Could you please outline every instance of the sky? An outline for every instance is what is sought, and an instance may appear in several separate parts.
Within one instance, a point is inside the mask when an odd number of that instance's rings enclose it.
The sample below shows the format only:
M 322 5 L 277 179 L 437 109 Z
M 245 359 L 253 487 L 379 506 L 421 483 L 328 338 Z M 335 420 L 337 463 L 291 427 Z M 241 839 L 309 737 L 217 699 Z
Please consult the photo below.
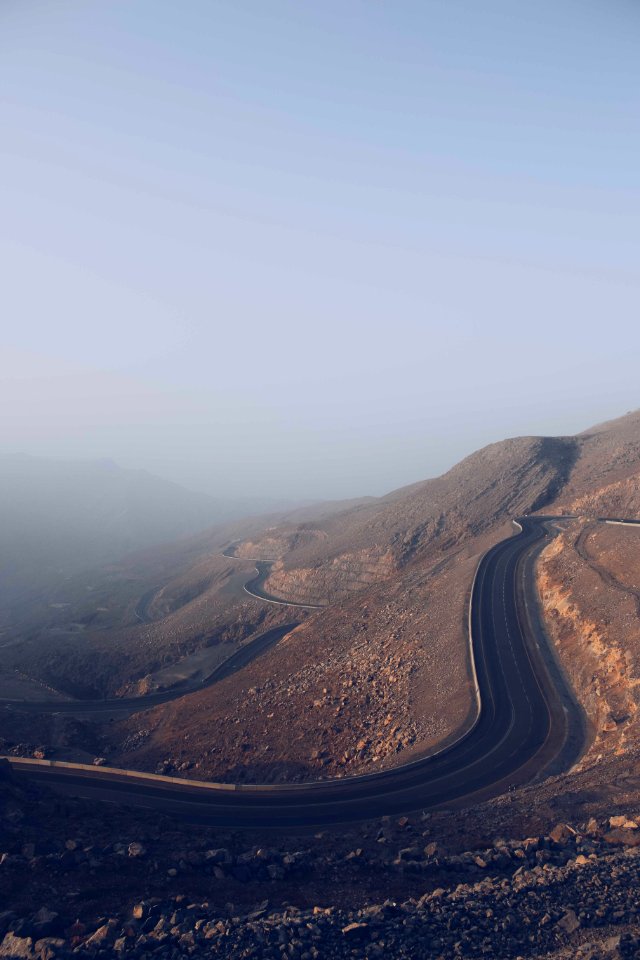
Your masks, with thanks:
M 268 496 L 307 499 L 374 495 L 439 473 L 476 448 L 511 435 L 572 433 L 640 406 L 640 5 L 634 0 L 341 0 L 108 0 L 0 0 L 0 251 L 2 302 L 0 444 L 3 450 L 60 458 L 109 458 L 223 497 Z

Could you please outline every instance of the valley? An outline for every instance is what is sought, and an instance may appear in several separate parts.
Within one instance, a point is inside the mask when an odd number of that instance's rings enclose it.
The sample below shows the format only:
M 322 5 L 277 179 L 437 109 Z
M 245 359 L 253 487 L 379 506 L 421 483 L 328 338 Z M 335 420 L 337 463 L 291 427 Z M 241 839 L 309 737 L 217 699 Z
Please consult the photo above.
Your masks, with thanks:
M 1 751 L 12 766 L 5 789 L 54 810 L 61 806 L 82 819 L 85 804 L 123 809 L 119 832 L 130 837 L 132 825 L 161 860 L 169 854 L 161 835 L 137 822 L 137 816 L 164 818 L 189 847 L 189 829 L 213 830 L 211 844 L 241 847 L 213 867 L 192 845 L 187 866 L 167 867 L 161 890 L 212 882 L 216 899 L 229 884 L 240 884 L 234 896 L 253 904 L 268 889 L 272 924 L 286 924 L 277 904 L 294 895 L 286 884 L 303 869 L 306 898 L 329 870 L 337 878 L 332 903 L 346 908 L 342 925 L 372 925 L 367 915 L 353 911 L 351 864 L 361 862 L 369 904 L 376 895 L 370 868 L 385 837 L 396 853 L 379 867 L 381 888 L 406 897 L 438 878 L 439 886 L 482 883 L 485 869 L 495 882 L 497 857 L 502 856 L 510 890 L 518 885 L 506 865 L 516 855 L 493 838 L 538 835 L 538 849 L 563 877 L 577 856 L 601 865 L 634 850 L 632 832 L 611 824 L 640 817 L 638 710 L 637 624 L 640 599 L 640 529 L 605 519 L 640 517 L 640 415 L 634 414 L 575 437 L 512 439 L 473 454 L 443 477 L 338 510 L 306 508 L 302 515 L 253 518 L 131 556 L 71 579 L 42 616 L 34 606 L 30 619 L 14 620 L 5 648 Z M 583 926 L 595 929 L 586 902 L 576 929 L 545 900 L 554 924 L 553 942 L 572 950 Z M 283 848 L 262 871 L 252 864 L 265 843 Z M 313 865 L 287 868 L 311 842 Z M 90 618 L 96 600 L 107 619 Z M 131 897 L 143 882 L 134 870 Z M 631 921 L 622 907 L 617 927 Z

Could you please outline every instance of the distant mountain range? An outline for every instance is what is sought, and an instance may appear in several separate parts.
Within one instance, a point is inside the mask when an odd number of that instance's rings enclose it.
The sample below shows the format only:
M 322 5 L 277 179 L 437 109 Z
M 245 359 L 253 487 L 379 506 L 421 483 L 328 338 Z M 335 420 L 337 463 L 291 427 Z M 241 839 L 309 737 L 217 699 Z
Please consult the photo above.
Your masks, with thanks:
M 111 460 L 81 461 L 52 460 L 24 455 L 0 457 L 0 604 L 34 595 L 45 585 L 94 564 L 115 560 L 127 553 L 201 532 L 207 528 L 252 514 L 281 509 L 283 505 L 263 500 L 225 500 L 190 491 L 142 470 L 123 469 Z

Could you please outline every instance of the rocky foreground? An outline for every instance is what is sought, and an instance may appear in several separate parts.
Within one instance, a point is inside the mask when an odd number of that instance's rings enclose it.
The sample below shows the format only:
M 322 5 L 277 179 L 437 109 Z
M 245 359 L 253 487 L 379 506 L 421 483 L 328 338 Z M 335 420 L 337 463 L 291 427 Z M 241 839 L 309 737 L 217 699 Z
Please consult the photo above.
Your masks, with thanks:
M 490 844 L 463 846 L 442 828 L 464 817 L 453 812 L 379 821 L 354 830 L 286 838 L 271 835 L 259 839 L 242 833 L 222 834 L 210 828 L 185 827 L 155 814 L 59 799 L 14 780 L 6 770 L 0 772 L 0 957 L 40 958 L 73 957 L 189 958 L 199 956 L 312 960 L 337 957 L 436 958 L 618 958 L 639 956 L 640 820 L 621 813 L 581 823 L 558 822 L 546 832 L 520 839 L 495 838 Z
M 557 956 L 592 958 L 640 957 L 640 939 L 636 934 L 640 864 L 639 847 L 624 844 L 613 852 L 607 842 L 612 832 L 591 824 L 586 831 L 576 833 L 567 825 L 559 825 L 550 836 L 496 844 L 493 848 L 440 857 L 436 849 L 400 849 L 393 868 L 429 878 L 436 874 L 444 885 L 400 902 L 390 899 L 354 910 L 325 905 L 304 909 L 291 905 L 273 907 L 268 898 L 246 911 L 227 903 L 222 907 L 182 895 L 150 898 L 134 903 L 119 913 L 72 921 L 73 911 L 62 915 L 44 906 L 22 917 L 10 910 L 0 913 L 0 956 L 34 958 L 80 956 L 165 957 L 294 958 L 306 960 L 329 957 L 425 957 L 541 957 L 565 947 Z M 287 854 L 268 849 L 253 849 L 235 856 L 222 847 L 191 858 L 180 869 L 203 870 L 218 880 L 246 878 L 246 882 L 261 880 L 264 894 L 277 896 L 277 883 L 289 873 L 302 882 L 314 867 L 306 851 Z M 51 869 L 76 869 L 81 877 L 97 867 L 117 869 L 117 857 L 145 857 L 142 845 L 116 845 L 110 850 L 63 849 L 43 856 Z M 1 868 L 5 873 L 34 863 L 27 850 L 26 855 L 4 854 Z M 381 865 L 362 857 L 358 866 L 364 873 Z M 638 829 L 625 823 L 620 829 Z

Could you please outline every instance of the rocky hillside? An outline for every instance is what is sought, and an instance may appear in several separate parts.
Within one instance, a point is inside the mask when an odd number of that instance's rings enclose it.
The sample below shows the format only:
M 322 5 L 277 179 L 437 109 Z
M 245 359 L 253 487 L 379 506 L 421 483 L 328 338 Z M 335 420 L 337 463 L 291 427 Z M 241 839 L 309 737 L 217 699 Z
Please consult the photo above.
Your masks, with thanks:
M 250 958 L 415 958 L 447 960 L 463 957 L 540 960 L 621 960 L 638 956 L 637 895 L 640 877 L 638 805 L 593 805 L 584 817 L 549 817 L 551 793 L 535 808 L 527 791 L 462 812 L 444 811 L 376 821 L 346 830 L 342 827 L 314 835 L 264 836 L 183 825 L 152 811 L 125 810 L 112 805 L 57 798 L 16 780 L 0 766 L 0 956 L 42 960 L 76 957 L 190 957 L 204 955 L 239 960 Z
M 601 755 L 622 757 L 640 744 L 640 528 L 615 526 L 585 521 L 576 521 L 544 551 L 539 568 L 539 584 L 545 620 L 565 668 L 593 726 L 594 736 L 592 745 L 581 765 L 596 763 Z
M 325 536 L 316 542 L 296 544 L 275 568 L 265 587 L 270 593 L 286 595 L 290 592 L 310 602 L 324 594 L 338 597 L 360 590 L 417 560 L 431 558 L 462 545 L 515 515 L 541 509 L 555 500 L 570 476 L 577 456 L 576 440 L 569 438 L 520 438 L 491 445 L 468 457 L 443 476 L 395 492 L 385 497 L 330 518 L 318 528 Z
M 0 956 L 145 956 L 294 957 L 423 957 L 434 960 L 474 957 L 543 960 L 619 960 L 640 955 L 636 900 L 640 882 L 640 633 L 640 531 L 596 523 L 592 516 L 636 513 L 640 483 L 640 416 L 635 414 L 571 438 L 513 440 L 481 450 L 441 478 L 324 516 L 295 518 L 234 531 L 164 568 L 164 579 L 147 603 L 148 622 L 121 634 L 124 669 L 126 644 L 137 637 L 136 670 L 163 650 L 170 660 L 188 637 L 197 646 L 212 629 L 220 639 L 249 627 L 241 612 L 245 603 L 251 622 L 291 611 L 250 600 L 239 589 L 253 563 L 222 557 L 219 552 L 237 538 L 236 554 L 280 557 L 272 572 L 272 590 L 299 597 L 330 593 L 331 600 L 258 661 L 216 686 L 91 733 L 91 747 L 118 764 L 201 778 L 284 781 L 338 777 L 400 763 L 465 730 L 472 708 L 465 627 L 469 590 L 478 558 L 489 545 L 509 532 L 511 515 L 536 511 L 580 513 L 546 551 L 539 566 L 540 595 L 548 630 L 593 727 L 593 745 L 570 772 L 464 809 L 438 811 L 287 838 L 186 827 L 158 815 L 48 797 L 5 776 L 0 785 Z
M 480 552 L 510 531 L 508 517 L 537 510 L 555 511 L 564 496 L 573 502 L 587 482 L 594 484 L 599 462 L 634 469 L 636 417 L 579 438 L 514 440 L 490 446 L 462 462 L 445 476 L 354 508 L 314 525 L 312 535 L 295 540 L 290 527 L 280 532 L 291 548 L 273 567 L 268 584 L 269 593 L 304 602 L 329 602 L 329 608 L 311 616 L 298 630 L 254 666 L 211 691 L 172 703 L 112 729 L 109 744 L 119 764 L 148 769 L 190 769 L 193 776 L 245 780 L 303 780 L 375 769 L 399 763 L 462 731 L 473 708 L 469 682 L 465 626 L 468 592 Z M 251 538 L 250 553 L 277 540 L 277 530 L 269 529 L 264 540 Z M 210 743 L 208 722 L 219 731 L 215 744 Z M 136 746 L 122 752 L 119 743 Z
M 574 512 L 589 516 L 640 516 L 640 410 L 593 428 L 575 438 L 576 446 L 576 462 L 566 485 L 557 498 L 557 505 L 567 512 Z
M 550 509 L 596 516 L 640 516 L 640 413 L 636 412 L 591 429 L 573 438 L 520 438 L 490 445 L 462 461 L 442 477 L 409 487 L 335 515 L 305 536 L 288 531 L 275 548 L 278 531 L 270 531 L 271 541 L 256 540 L 249 546 L 254 556 L 278 558 L 264 587 L 275 596 L 290 596 L 298 602 L 319 603 L 324 598 L 338 600 L 380 581 L 416 558 L 435 556 L 489 530 L 506 517 Z M 239 556 L 246 547 L 241 543 L 238 547 Z
M 192 536 L 131 553 L 115 561 L 86 567 L 51 584 L 35 586 L 28 600 L 0 610 L 0 638 L 4 646 L 0 671 L 0 696 L 42 697 L 42 689 L 85 698 L 135 691 L 140 683 L 147 684 L 148 677 L 175 663 L 181 670 L 192 653 L 220 646 L 229 655 L 235 647 L 260 629 L 290 618 L 285 609 L 253 602 L 242 588 L 253 570 L 253 564 L 228 561 L 221 554 L 235 542 L 252 543 L 277 523 L 287 545 L 291 536 L 299 537 L 298 528 L 310 529 L 334 513 L 355 505 L 349 501 L 307 506 L 282 514 L 236 520 Z M 304 611 L 297 611 L 298 619 L 304 619 Z
M 478 557 L 495 540 L 510 533 L 509 517 L 536 509 L 551 501 L 566 482 L 575 461 L 575 441 L 526 438 L 494 445 L 473 455 L 444 476 L 342 512 L 308 528 L 273 530 L 234 546 L 235 555 L 270 557 L 286 540 L 290 548 L 275 565 L 265 587 L 270 594 L 302 602 L 328 604 L 257 663 L 213 689 L 169 704 L 109 729 L 109 747 L 117 764 L 153 770 L 187 770 L 189 775 L 224 779 L 284 781 L 343 775 L 397 764 L 461 733 L 473 712 L 466 634 L 466 615 L 469 591 Z M 209 736 L 212 725 L 219 732 L 214 744 Z
M 187 770 L 187 775 L 203 778 L 251 781 L 298 781 L 376 769 L 399 762 L 438 743 L 464 726 L 472 710 L 473 698 L 468 672 L 465 626 L 466 601 L 477 558 L 459 556 L 440 568 L 414 569 L 314 615 L 251 666 L 211 688 L 108 727 L 108 744 L 113 763 L 151 770 Z
M 84 649 L 75 638 L 56 639 L 53 650 L 33 641 L 36 674 L 49 683 L 69 672 L 93 679 L 99 693 L 152 689 L 158 672 L 186 661 L 203 647 L 236 644 L 291 615 L 287 609 L 250 599 L 241 589 L 253 566 L 249 557 L 279 555 L 266 588 L 271 594 L 300 602 L 321 602 L 329 606 L 307 617 L 298 629 L 256 663 L 217 686 L 109 728 L 105 749 L 116 763 L 146 769 L 187 770 L 191 776 L 253 780 L 294 780 L 341 775 L 395 764 L 462 732 L 472 711 L 465 628 L 468 595 L 478 557 L 491 543 L 511 532 L 510 517 L 524 512 L 564 510 L 614 484 L 626 484 L 633 494 L 638 461 L 638 415 L 634 414 L 574 438 L 522 438 L 495 444 L 472 455 L 442 477 L 395 492 L 384 498 L 349 504 L 345 509 L 283 518 L 281 523 L 255 521 L 243 531 L 226 528 L 224 536 L 205 543 L 171 575 L 170 566 L 144 609 L 148 622 L 98 635 L 88 630 Z M 229 546 L 242 561 L 220 555 Z M 98 676 L 109 678 L 108 687 L 98 687 Z

